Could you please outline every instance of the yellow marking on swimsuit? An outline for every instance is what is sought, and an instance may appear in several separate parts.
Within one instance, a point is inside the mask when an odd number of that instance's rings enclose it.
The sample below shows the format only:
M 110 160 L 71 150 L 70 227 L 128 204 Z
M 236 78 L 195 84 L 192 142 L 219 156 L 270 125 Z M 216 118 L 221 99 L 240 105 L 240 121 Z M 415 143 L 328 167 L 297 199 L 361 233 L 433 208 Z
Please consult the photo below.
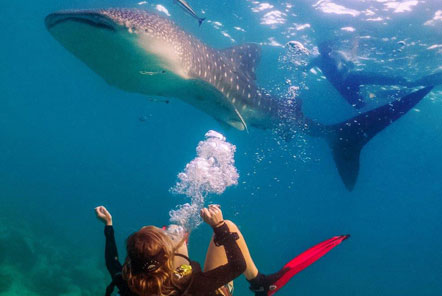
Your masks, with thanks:
M 180 279 L 191 274 L 192 272 L 192 267 L 190 265 L 184 264 L 183 264 L 174 271 L 175 276 L 176 276 Z

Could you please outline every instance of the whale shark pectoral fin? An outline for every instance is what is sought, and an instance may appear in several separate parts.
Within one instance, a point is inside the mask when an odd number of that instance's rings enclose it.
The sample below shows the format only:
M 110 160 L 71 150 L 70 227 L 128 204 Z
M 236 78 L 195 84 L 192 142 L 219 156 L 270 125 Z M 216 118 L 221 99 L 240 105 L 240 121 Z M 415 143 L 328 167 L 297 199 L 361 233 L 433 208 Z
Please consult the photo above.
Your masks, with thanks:
M 243 128 L 239 130 L 246 130 L 248 133 L 248 129 L 247 125 L 244 120 L 242 116 L 238 110 L 235 106 L 233 106 L 236 114 L 237 114 L 240 120 L 240 122 L 243 126 Z
M 238 69 L 244 73 L 250 78 L 254 80 L 256 79 L 255 70 L 256 72 L 256 66 L 259 62 L 261 53 L 261 49 L 259 45 L 254 43 L 247 43 L 240 45 L 221 50 L 225 57 L 232 62 L 237 65 Z
M 226 122 L 228 125 L 238 130 L 243 131 L 245 130 L 245 127 L 243 123 L 239 121 L 230 120 Z
M 242 116 L 235 106 L 232 103 L 232 107 L 235 112 L 235 113 L 237 116 L 237 118 L 226 120 L 226 123 L 231 126 L 241 131 L 245 131 L 244 130 L 248 132 L 248 128 Z

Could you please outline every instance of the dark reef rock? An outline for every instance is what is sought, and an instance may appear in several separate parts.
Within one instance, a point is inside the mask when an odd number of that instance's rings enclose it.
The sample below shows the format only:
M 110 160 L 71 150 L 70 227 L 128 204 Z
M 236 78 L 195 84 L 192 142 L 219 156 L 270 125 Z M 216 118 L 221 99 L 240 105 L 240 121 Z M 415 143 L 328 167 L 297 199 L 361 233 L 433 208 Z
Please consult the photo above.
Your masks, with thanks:
M 11 275 L 5 272 L 1 271 L 0 272 L 0 293 L 4 293 L 8 291 L 12 285 L 13 279 Z

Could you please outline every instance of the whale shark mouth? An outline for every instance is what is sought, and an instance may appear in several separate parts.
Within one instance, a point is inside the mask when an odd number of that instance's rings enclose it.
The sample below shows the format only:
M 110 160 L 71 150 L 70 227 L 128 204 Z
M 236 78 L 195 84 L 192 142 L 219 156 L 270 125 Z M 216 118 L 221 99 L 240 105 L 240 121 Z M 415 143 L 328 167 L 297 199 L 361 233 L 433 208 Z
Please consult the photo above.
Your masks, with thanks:
M 70 22 L 76 22 L 85 24 L 99 29 L 103 29 L 108 30 L 114 32 L 116 31 L 115 24 L 112 20 L 105 16 L 96 12 L 83 12 L 68 11 L 64 12 L 59 12 L 50 14 L 45 18 L 45 22 L 46 26 L 49 31 L 56 26 L 63 23 Z
M 148 92 L 152 95 L 162 95 L 165 88 L 171 89 L 172 73 L 165 67 L 161 57 L 154 53 L 148 51 L 140 45 L 140 34 L 136 34 L 124 24 L 111 18 L 102 10 L 85 10 L 77 11 L 63 11 L 50 14 L 45 18 L 45 24 L 49 32 L 59 43 L 101 77 L 109 84 L 130 92 L 143 93 Z M 146 40 L 147 45 L 152 40 Z
M 133 38 L 118 24 L 99 11 L 63 11 L 50 14 L 45 19 L 46 26 L 51 35 L 65 48 L 95 72 L 102 77 L 110 84 L 124 89 L 129 91 L 133 88 L 130 84 L 133 77 L 138 70 L 137 65 L 140 65 L 139 70 L 151 71 L 142 65 L 140 60 L 134 60 L 131 56 L 135 49 Z

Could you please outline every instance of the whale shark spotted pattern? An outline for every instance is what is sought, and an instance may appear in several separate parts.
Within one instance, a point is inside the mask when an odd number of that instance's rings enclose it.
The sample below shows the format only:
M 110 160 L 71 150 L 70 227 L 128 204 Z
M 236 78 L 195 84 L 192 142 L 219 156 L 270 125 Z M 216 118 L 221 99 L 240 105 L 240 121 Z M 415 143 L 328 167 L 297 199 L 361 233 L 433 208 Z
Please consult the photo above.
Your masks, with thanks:
M 338 124 L 326 126 L 304 116 L 300 102 L 273 97 L 257 86 L 255 71 L 260 58 L 260 48 L 258 44 L 249 43 L 221 50 L 213 49 L 192 35 L 186 32 L 168 19 L 147 11 L 132 9 L 101 9 L 97 10 L 63 11 L 50 14 L 45 19 L 47 30 L 68 50 L 111 85 L 127 91 L 153 96 L 171 97 L 181 99 L 213 117 L 218 121 L 241 130 L 247 130 L 249 126 L 260 128 L 273 128 L 282 124 L 287 127 L 282 131 L 288 139 L 292 136 L 293 127 L 298 128 L 310 135 L 323 137 L 331 147 L 337 168 L 348 190 L 352 190 L 356 182 L 359 169 L 359 155 L 362 148 L 372 137 L 411 109 L 430 91 L 432 87 L 423 88 L 404 97 L 399 100 L 367 112 Z

